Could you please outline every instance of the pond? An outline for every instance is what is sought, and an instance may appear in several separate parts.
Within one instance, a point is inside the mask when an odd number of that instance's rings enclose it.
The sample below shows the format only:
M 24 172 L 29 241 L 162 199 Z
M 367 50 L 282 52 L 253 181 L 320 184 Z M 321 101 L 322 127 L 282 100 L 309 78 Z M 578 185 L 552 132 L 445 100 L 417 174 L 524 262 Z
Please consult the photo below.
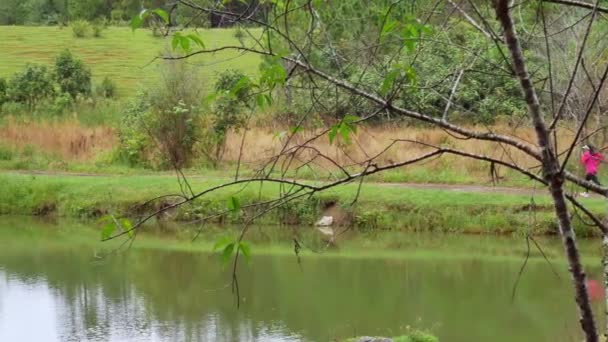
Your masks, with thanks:
M 273 247 L 254 244 L 252 261 L 239 265 L 238 276 L 242 300 L 238 309 L 230 285 L 231 268 L 203 248 L 183 247 L 190 242 L 175 243 L 173 239 L 142 238 L 128 251 L 98 258 L 105 245 L 98 243 L 98 232 L 70 222 L 50 224 L 19 218 L 0 218 L 0 341 L 329 341 L 360 335 L 396 336 L 412 328 L 428 330 L 444 341 L 574 341 L 579 338 L 576 311 L 564 262 L 557 256 L 560 252 L 558 239 L 541 240 L 552 260 L 550 265 L 535 251 L 528 264 L 513 299 L 512 290 L 526 250 L 524 238 L 383 233 L 382 241 L 390 241 L 391 245 L 367 245 L 361 241 L 378 240 L 377 235 L 351 238 L 360 241 L 325 254 L 304 253 L 299 264 L 287 243 Z M 595 241 L 585 241 L 587 261 L 600 265 Z M 595 310 L 601 311 L 601 302 L 594 302 Z M 599 276 L 599 266 L 590 274 Z

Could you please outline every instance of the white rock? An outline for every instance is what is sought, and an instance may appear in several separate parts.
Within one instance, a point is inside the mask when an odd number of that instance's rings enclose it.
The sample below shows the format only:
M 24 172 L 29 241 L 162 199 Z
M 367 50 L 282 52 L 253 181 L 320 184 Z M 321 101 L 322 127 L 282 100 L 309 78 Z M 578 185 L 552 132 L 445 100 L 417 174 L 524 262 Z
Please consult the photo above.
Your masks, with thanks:
M 319 226 L 331 226 L 333 223 L 333 217 L 331 216 L 324 216 L 314 225 Z

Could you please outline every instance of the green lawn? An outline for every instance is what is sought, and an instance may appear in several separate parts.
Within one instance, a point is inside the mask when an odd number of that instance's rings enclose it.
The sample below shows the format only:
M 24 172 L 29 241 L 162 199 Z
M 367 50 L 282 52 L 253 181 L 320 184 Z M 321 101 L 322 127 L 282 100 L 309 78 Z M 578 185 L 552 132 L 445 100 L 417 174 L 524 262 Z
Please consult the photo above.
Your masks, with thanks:
M 160 61 L 149 63 L 162 52 L 170 50 L 170 38 L 162 38 L 154 37 L 150 30 L 141 29 L 134 32 L 125 27 L 109 27 L 100 38 L 74 38 L 70 27 L 51 26 L 30 27 L 24 26 L 0 26 L 0 39 L 2 43 L 0 50 L 0 77 L 9 77 L 28 63 L 51 64 L 58 53 L 67 47 L 77 56 L 81 58 L 91 67 L 95 84 L 107 76 L 117 83 L 119 96 L 132 96 L 139 84 L 145 84 L 155 81 L 159 76 L 158 69 Z M 210 55 L 201 55 L 190 58 L 187 62 L 199 69 L 204 81 L 224 70 L 234 68 L 249 74 L 257 72 L 260 59 L 255 55 L 226 50 Z M 239 45 L 232 29 L 202 29 L 198 31 L 208 49 L 229 44 Z

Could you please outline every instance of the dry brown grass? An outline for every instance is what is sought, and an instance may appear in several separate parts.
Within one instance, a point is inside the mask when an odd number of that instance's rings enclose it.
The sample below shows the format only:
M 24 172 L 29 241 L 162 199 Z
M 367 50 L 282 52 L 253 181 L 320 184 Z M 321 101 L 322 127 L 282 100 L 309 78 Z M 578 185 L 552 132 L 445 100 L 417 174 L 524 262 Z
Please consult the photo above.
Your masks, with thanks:
M 383 127 L 362 127 L 349 146 L 340 146 L 336 143 L 330 144 L 327 135 L 318 139 L 311 145 L 343 165 L 360 162 L 383 151 L 394 139 L 406 139 L 419 141 L 438 146 L 446 146 L 477 154 L 481 154 L 516 163 L 525 167 L 530 167 L 537 164 L 532 158 L 513 148 L 483 141 L 458 139 L 442 130 L 435 128 L 421 128 L 398 126 Z M 248 132 L 245 141 L 244 160 L 249 163 L 256 163 L 279 152 L 282 145 L 275 136 L 275 132 L 263 129 L 253 129 Z M 453 171 L 474 174 L 480 172 L 488 174 L 488 164 L 460 157 L 446 155 L 439 159 L 424 163 L 431 170 L 438 170 L 448 167 Z M 378 163 L 382 165 L 400 162 L 417 157 L 433 149 L 416 143 L 401 142 L 394 145 L 378 158 Z M 511 135 L 529 142 L 535 142 L 535 134 L 532 128 L 520 128 L 515 132 L 509 126 L 496 126 L 491 129 L 497 133 L 501 133 Z M 241 135 L 232 132 L 228 138 L 228 144 L 224 159 L 232 161 L 238 158 Z M 300 132 L 292 145 L 296 145 L 312 137 L 317 132 Z M 567 143 L 571 142 L 571 134 L 567 132 L 559 132 L 563 141 Z M 308 160 L 315 152 L 306 151 L 299 155 L 301 160 Z M 328 167 L 329 163 L 321 163 Z M 478 127 L 479 131 L 485 128 Z
M 73 160 L 86 161 L 94 158 L 96 154 L 102 151 L 107 151 L 113 148 L 117 141 L 115 133 L 111 128 L 105 127 L 85 127 L 76 121 L 46 122 L 32 122 L 26 123 L 8 119 L 0 127 L 0 144 L 17 150 L 21 150 L 26 147 L 29 146 L 46 153 L 59 156 L 65 160 Z
M 385 126 L 383 127 L 361 127 L 350 145 L 330 144 L 327 135 L 320 137 L 311 145 L 344 166 L 360 162 L 381 151 L 395 139 L 405 139 L 416 140 L 439 146 L 447 146 L 473 153 L 486 155 L 512 162 L 528 167 L 538 164 L 528 156 L 515 149 L 490 142 L 458 139 L 440 129 L 397 126 Z M 6 119 L 4 124 L 0 126 L 0 144 L 16 149 L 22 149 L 27 146 L 31 146 L 49 154 L 60 156 L 65 161 L 85 161 L 94 159 L 98 153 L 109 151 L 117 145 L 116 133 L 109 127 L 85 127 L 76 121 L 24 123 Z M 244 148 L 244 162 L 252 166 L 263 162 L 280 151 L 284 140 L 277 138 L 275 130 L 268 128 L 255 128 L 247 131 Z M 488 164 L 450 155 L 423 163 L 429 171 L 439 171 L 447 168 L 452 172 L 486 176 L 488 172 Z M 395 163 L 414 158 L 432 150 L 419 144 L 404 142 L 396 144 L 377 159 L 379 165 Z M 230 162 L 238 159 L 242 133 L 231 132 L 228 137 L 224 160 Z M 536 141 L 534 131 L 530 128 L 520 128 L 515 131 L 507 125 L 491 127 L 495 132 L 511 135 L 530 142 Z M 317 132 L 303 131 L 298 133 L 291 145 L 300 144 L 313 136 Z M 572 133 L 560 130 L 560 139 L 564 142 L 562 148 L 571 141 Z M 301 160 L 308 160 L 315 152 L 309 150 L 301 152 L 298 156 Z M 329 167 L 329 163 L 319 160 L 322 166 Z

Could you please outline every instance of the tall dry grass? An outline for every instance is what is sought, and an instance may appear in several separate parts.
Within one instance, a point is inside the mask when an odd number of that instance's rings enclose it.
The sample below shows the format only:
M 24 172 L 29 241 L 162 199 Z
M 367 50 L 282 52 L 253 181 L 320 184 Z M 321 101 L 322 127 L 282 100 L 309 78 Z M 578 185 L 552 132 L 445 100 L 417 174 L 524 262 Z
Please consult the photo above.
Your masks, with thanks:
M 46 153 L 59 156 L 65 160 L 75 160 L 84 161 L 92 159 L 100 152 L 111 150 L 117 144 L 117 139 L 113 129 L 106 127 L 86 127 L 75 121 L 45 122 L 20 122 L 7 118 L 0 127 L 0 144 L 16 150 L 22 150 L 27 147 L 31 147 Z
M 330 143 L 328 137 L 324 136 L 314 141 L 311 145 L 343 166 L 362 162 L 375 155 L 379 154 L 396 139 L 405 139 L 419 141 L 438 146 L 443 146 L 483 155 L 515 163 L 524 167 L 532 167 L 538 164 L 534 159 L 514 148 L 492 142 L 458 138 L 440 129 L 399 126 L 384 126 L 380 127 L 361 127 L 348 146 L 342 144 Z M 258 128 L 246 132 L 243 160 L 248 163 L 255 164 L 266 160 L 279 152 L 284 142 L 277 138 L 275 132 Z M 488 174 L 488 167 L 487 163 L 452 155 L 445 155 L 438 159 L 424 162 L 425 167 L 434 171 L 440 171 L 445 168 L 450 168 L 450 171 L 472 174 Z M 379 165 L 397 163 L 418 157 L 434 149 L 417 143 L 399 142 L 376 158 Z M 493 132 L 509 135 L 533 144 L 536 140 L 534 130 L 530 128 L 519 128 L 515 131 L 509 126 L 498 125 L 491 128 Z M 242 133 L 238 134 L 232 132 L 229 136 L 224 160 L 235 161 L 238 157 Z M 290 146 L 295 146 L 313 137 L 316 132 L 304 131 L 298 133 Z M 567 148 L 572 140 L 572 133 L 565 131 L 559 131 L 560 148 Z M 300 161 L 309 160 L 317 153 L 311 150 L 305 150 L 298 155 Z M 331 163 L 317 159 L 325 167 L 331 168 Z M 473 127 L 482 131 L 488 128 Z
M 381 152 L 395 139 L 410 139 L 440 146 L 447 146 L 473 153 L 485 155 L 511 162 L 526 167 L 532 167 L 538 164 L 534 159 L 511 147 L 502 146 L 493 142 L 459 139 L 440 129 L 399 126 L 377 126 L 373 127 L 360 127 L 349 145 L 330 143 L 327 134 L 315 140 L 311 145 L 342 165 L 353 165 Z M 19 150 L 29 146 L 49 154 L 60 156 L 65 161 L 83 161 L 92 160 L 100 153 L 107 152 L 116 147 L 118 140 L 113 129 L 106 127 L 86 127 L 75 121 L 47 122 L 35 122 L 25 123 L 12 120 L 5 120 L 4 124 L 0 125 L 0 144 Z M 275 129 L 258 127 L 246 132 L 242 160 L 252 168 L 259 165 L 278 153 L 285 142 L 285 138 L 278 138 Z M 422 163 L 430 172 L 448 169 L 452 172 L 461 172 L 470 175 L 488 176 L 488 164 L 456 156 L 446 155 L 440 158 Z M 394 145 L 376 160 L 379 165 L 396 163 L 417 157 L 433 149 L 419 144 L 402 142 Z M 223 161 L 232 163 L 238 159 L 243 131 L 229 133 Z M 506 125 L 498 125 L 491 128 L 494 132 L 510 135 L 531 143 L 535 143 L 535 134 L 532 128 L 520 128 L 516 130 Z M 298 133 L 289 146 L 300 144 L 314 136 L 317 132 L 304 130 Z M 568 147 L 573 138 L 572 133 L 562 129 L 559 133 L 560 149 Z M 292 165 L 297 166 L 312 158 L 317 153 L 311 150 L 303 150 L 298 155 L 298 159 Z M 327 168 L 332 168 L 332 164 L 317 157 L 318 165 Z M 486 128 L 476 127 L 481 130 Z

